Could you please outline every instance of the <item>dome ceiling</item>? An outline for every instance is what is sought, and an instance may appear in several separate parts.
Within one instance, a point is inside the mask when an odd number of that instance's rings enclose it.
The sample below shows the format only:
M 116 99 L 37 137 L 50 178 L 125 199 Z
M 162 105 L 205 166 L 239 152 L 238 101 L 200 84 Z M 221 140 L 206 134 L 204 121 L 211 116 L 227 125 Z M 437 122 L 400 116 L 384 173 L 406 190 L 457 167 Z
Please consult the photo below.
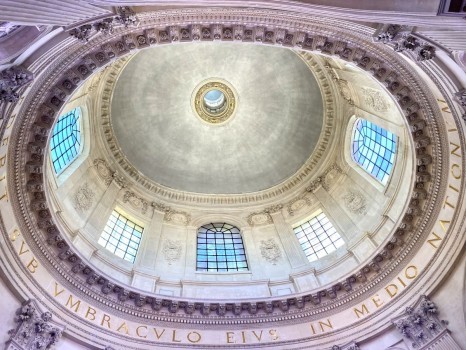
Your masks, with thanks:
M 114 132 L 122 151 L 132 165 L 152 181 L 177 190 L 211 194 L 219 193 L 230 194 L 254 192 L 272 187 L 293 175 L 306 161 L 312 153 L 320 136 L 323 120 L 323 101 L 318 85 L 310 69 L 294 51 L 247 45 L 202 43 L 194 45 L 176 45 L 142 51 L 132 58 L 119 77 L 113 95 L 111 107 L 111 119 Z M 221 125 L 209 124 L 197 116 L 192 105 L 192 100 L 198 89 L 207 80 L 227 82 L 235 92 L 236 110 L 234 116 Z

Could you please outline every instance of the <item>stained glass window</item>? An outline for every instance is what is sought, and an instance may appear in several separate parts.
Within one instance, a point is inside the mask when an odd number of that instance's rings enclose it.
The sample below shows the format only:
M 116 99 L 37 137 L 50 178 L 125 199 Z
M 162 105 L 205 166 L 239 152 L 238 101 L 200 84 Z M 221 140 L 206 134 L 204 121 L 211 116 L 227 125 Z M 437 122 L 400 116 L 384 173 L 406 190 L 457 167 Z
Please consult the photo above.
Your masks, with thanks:
M 58 174 L 64 170 L 79 154 L 81 150 L 81 138 L 80 115 L 80 108 L 78 107 L 65 114 L 60 116 L 53 129 L 53 132 L 51 140 L 51 157 L 55 173 Z
M 388 180 L 394 164 L 397 139 L 396 135 L 364 119 L 358 119 L 355 125 L 353 134 L 351 150 L 353 159 L 366 171 L 385 185 Z
M 327 255 L 344 245 L 344 241 L 326 216 L 323 212 L 320 212 L 308 221 L 294 228 L 294 231 L 303 250 L 310 263 Z
M 196 271 L 219 271 L 223 272 L 230 271 L 244 271 L 248 269 L 245 251 L 240 231 L 237 227 L 226 223 L 210 223 L 199 228 L 197 236 L 197 258 Z
M 98 243 L 117 256 L 130 262 L 134 263 L 138 248 L 142 237 L 143 227 L 132 221 L 116 210 L 113 211 L 98 241 Z

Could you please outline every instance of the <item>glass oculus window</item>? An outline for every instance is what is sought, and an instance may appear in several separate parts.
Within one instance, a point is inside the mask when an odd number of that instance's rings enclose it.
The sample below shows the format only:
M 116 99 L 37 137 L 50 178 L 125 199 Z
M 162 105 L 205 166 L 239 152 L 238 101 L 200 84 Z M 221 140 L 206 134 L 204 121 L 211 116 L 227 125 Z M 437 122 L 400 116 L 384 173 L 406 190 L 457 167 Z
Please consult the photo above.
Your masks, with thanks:
M 361 166 L 366 171 L 385 185 L 388 180 L 394 164 L 397 139 L 396 135 L 364 119 L 358 119 L 355 124 L 351 144 L 351 151 L 353 160 Z
M 246 257 L 240 230 L 235 226 L 225 223 L 210 223 L 199 228 L 197 236 L 197 254 L 196 271 L 218 271 L 222 272 L 233 271 L 243 271 L 248 270 Z
M 344 241 L 343 240 L 324 213 L 320 211 L 308 221 L 298 226 L 293 229 L 306 256 L 310 262 L 317 260 L 327 255 L 344 245 Z
M 117 256 L 130 262 L 134 263 L 138 248 L 142 237 L 143 227 L 132 221 L 116 210 L 113 211 L 98 241 L 98 243 Z
M 75 160 L 81 151 L 81 124 L 80 120 L 81 112 L 80 108 L 78 107 L 65 114 L 60 116 L 53 129 L 53 133 L 51 139 L 51 158 L 56 175 L 60 173 L 70 164 Z

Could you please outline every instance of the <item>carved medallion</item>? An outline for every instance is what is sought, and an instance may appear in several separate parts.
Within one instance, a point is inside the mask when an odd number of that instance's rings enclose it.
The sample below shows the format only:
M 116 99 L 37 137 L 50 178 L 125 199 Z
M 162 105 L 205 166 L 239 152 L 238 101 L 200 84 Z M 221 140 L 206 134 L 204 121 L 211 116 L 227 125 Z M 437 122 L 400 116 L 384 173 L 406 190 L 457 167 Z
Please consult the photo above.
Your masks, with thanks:
M 89 187 L 87 182 L 85 182 L 78 190 L 75 195 L 74 198 L 75 204 L 75 208 L 78 209 L 85 211 L 89 209 L 92 206 L 95 194 Z
M 277 262 L 281 257 L 281 252 L 279 247 L 273 238 L 266 240 L 261 240 L 260 247 L 261 254 L 262 256 L 266 261 L 275 265 Z
M 181 257 L 182 248 L 180 240 L 176 240 L 167 239 L 164 243 L 163 250 L 164 255 L 166 262 L 167 260 L 170 266 L 172 262 L 173 262 L 177 260 Z
M 349 211 L 353 212 L 354 213 L 363 215 L 367 213 L 366 210 L 366 200 L 364 196 L 357 192 L 352 191 L 348 190 L 346 194 L 343 197 L 345 204 Z

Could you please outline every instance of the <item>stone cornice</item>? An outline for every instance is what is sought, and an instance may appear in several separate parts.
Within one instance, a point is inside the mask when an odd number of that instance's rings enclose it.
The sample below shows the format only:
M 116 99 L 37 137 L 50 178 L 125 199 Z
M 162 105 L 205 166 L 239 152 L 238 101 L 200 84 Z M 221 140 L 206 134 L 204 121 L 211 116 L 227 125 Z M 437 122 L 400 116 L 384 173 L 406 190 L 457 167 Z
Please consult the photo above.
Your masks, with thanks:
M 415 251 L 420 237 L 425 236 L 440 205 L 436 200 L 442 191 L 439 186 L 441 175 L 436 169 L 442 163 L 445 141 L 440 139 L 438 122 L 428 93 L 409 65 L 384 46 L 375 44 L 357 27 L 352 31 L 351 24 L 336 23 L 327 18 L 310 18 L 288 13 L 222 9 L 207 15 L 194 11 L 164 11 L 142 18 L 141 27 L 134 29 L 123 29 L 111 37 L 98 36 L 60 62 L 51 61 L 49 71 L 43 73 L 45 77 L 33 84 L 29 97 L 23 104 L 21 117 L 15 125 L 15 135 L 11 136 L 12 151 L 9 156 L 9 189 L 15 211 L 22 214 L 20 228 L 31 242 L 35 241 L 34 251 L 71 286 L 77 293 L 102 304 L 102 308 L 110 308 L 137 317 L 167 321 L 212 324 L 252 323 L 268 321 L 296 322 L 296 320 L 330 312 L 343 303 L 354 303 L 403 267 L 403 261 Z M 354 63 L 374 75 L 398 101 L 412 129 L 418 162 L 415 187 L 408 207 L 393 237 L 375 255 L 372 260 L 358 271 L 337 283 L 315 291 L 279 299 L 243 300 L 237 302 L 212 300 L 191 300 L 143 294 L 113 282 L 87 265 L 69 245 L 55 225 L 52 213 L 48 210 L 44 186 L 44 154 L 53 122 L 62 106 L 78 85 L 95 71 L 117 57 L 139 48 L 171 42 L 173 22 L 189 28 L 188 41 L 194 40 L 198 30 L 209 28 L 213 40 L 221 40 L 226 28 L 238 28 L 240 35 L 235 40 L 261 44 L 282 45 L 336 56 Z

